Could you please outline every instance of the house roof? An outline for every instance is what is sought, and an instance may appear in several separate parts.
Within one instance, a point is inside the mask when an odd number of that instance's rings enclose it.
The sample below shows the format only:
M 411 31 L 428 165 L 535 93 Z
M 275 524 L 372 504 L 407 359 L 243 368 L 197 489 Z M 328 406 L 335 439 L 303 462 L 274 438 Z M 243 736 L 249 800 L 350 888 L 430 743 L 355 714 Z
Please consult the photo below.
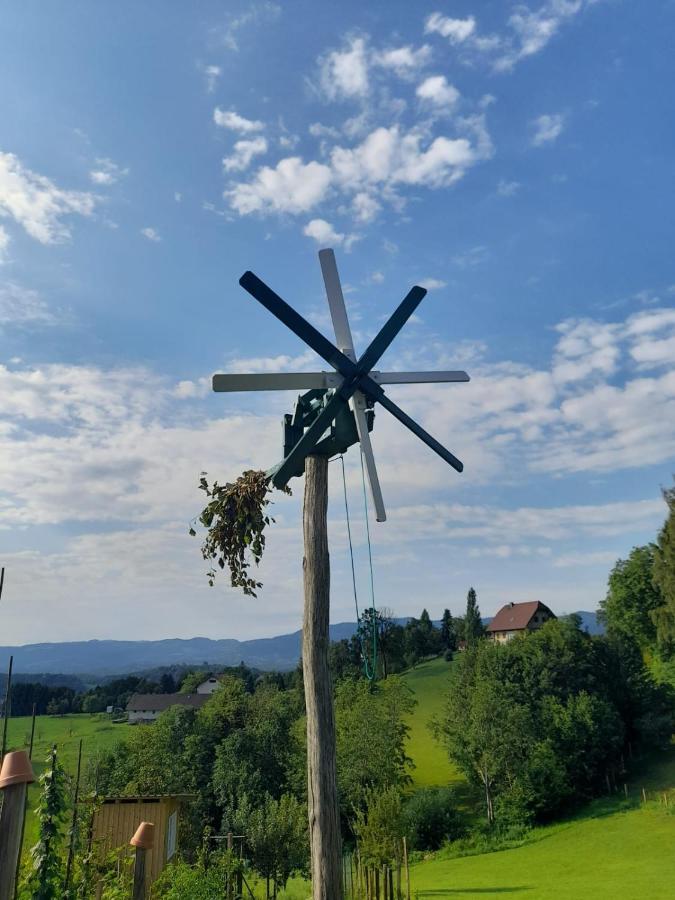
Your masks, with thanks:
M 488 632 L 516 631 L 526 629 L 534 615 L 540 611 L 544 611 L 554 618 L 556 617 L 549 608 L 539 601 L 529 601 L 531 602 L 511 603 L 503 606 L 495 616 L 487 627 Z
M 127 712 L 152 711 L 161 712 L 175 705 L 199 708 L 211 698 L 207 695 L 176 693 L 168 694 L 133 694 L 126 705 Z

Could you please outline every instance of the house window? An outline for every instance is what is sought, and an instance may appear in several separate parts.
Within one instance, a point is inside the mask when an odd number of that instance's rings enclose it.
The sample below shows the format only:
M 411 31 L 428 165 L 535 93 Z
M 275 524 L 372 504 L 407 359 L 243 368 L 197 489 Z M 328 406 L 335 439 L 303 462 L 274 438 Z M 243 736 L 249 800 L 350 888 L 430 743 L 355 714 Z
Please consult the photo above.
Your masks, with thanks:
M 177 811 L 175 811 L 168 817 L 167 832 L 167 852 L 166 856 L 168 862 L 175 853 L 176 849 L 177 825 Z

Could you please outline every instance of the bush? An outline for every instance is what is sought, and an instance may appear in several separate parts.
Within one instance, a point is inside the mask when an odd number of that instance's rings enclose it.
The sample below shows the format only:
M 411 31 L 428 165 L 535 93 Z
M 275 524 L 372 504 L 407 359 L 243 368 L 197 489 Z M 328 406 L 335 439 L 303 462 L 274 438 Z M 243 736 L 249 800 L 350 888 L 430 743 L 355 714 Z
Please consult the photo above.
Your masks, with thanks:
M 452 662 L 454 655 L 453 651 L 451 649 L 447 649 L 444 655 L 444 658 L 446 662 Z
M 446 841 L 455 840 L 461 835 L 462 829 L 460 818 L 456 810 L 452 790 L 448 788 L 428 788 L 416 792 L 407 802 L 403 811 L 404 828 L 410 842 L 411 850 L 436 850 Z

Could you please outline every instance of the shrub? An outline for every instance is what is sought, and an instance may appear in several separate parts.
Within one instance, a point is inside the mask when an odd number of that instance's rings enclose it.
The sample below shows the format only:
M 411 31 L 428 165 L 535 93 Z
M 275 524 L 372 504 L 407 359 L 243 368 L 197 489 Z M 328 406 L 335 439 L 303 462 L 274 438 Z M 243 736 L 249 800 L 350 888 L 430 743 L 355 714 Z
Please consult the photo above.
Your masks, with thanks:
M 428 788 L 416 792 L 406 803 L 403 812 L 404 827 L 412 850 L 436 850 L 446 841 L 458 839 L 462 831 L 460 819 L 455 807 L 453 793 L 450 788 Z
M 444 658 L 446 662 L 452 662 L 454 655 L 453 651 L 451 649 L 447 649 L 444 655 Z

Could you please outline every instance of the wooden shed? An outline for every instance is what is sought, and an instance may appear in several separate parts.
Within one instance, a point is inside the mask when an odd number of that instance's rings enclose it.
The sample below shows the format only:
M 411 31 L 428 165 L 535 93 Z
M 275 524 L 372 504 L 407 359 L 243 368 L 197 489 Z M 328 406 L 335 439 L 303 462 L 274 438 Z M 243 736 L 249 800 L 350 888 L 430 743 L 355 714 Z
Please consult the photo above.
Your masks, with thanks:
M 146 852 L 146 879 L 148 887 L 154 882 L 178 849 L 179 822 L 182 806 L 193 798 L 191 794 L 139 797 L 111 797 L 104 799 L 94 816 L 92 837 L 98 852 L 99 859 L 103 860 L 111 851 L 122 848 L 126 856 L 134 851 L 128 844 L 142 821 L 152 822 L 155 826 L 154 848 Z

